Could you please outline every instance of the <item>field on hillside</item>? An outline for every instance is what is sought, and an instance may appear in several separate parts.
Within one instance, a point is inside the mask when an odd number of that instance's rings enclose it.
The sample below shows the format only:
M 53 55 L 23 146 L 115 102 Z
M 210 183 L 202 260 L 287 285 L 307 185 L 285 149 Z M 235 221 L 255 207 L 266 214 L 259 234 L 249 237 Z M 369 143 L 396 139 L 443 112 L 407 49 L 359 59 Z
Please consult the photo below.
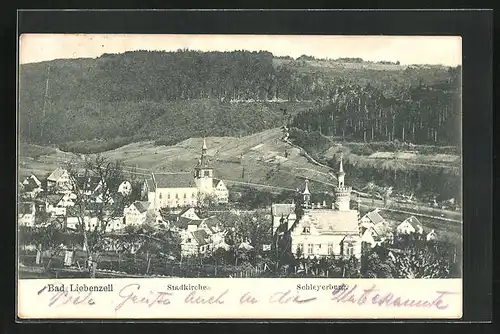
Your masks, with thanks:
M 309 178 L 311 182 L 311 188 L 317 191 L 331 191 L 332 178 L 329 174 L 329 170 L 312 164 L 296 150 L 281 140 L 282 133 L 280 129 L 271 129 L 252 135 L 239 138 L 233 137 L 209 137 L 205 138 L 208 148 L 207 154 L 211 160 L 215 170 L 215 176 L 226 180 L 247 183 L 262 184 L 289 189 L 295 189 L 303 184 L 305 178 Z M 156 145 L 151 141 L 130 144 L 101 154 L 112 160 L 120 160 L 127 166 L 136 168 L 137 172 L 147 174 L 152 171 L 163 172 L 190 172 L 199 159 L 203 138 L 191 138 L 172 146 Z M 36 158 L 25 156 L 20 152 L 21 158 L 20 175 L 24 176 L 32 173 L 42 178 L 59 166 L 71 161 L 77 162 L 82 161 L 79 155 L 54 150 L 47 155 L 42 155 Z

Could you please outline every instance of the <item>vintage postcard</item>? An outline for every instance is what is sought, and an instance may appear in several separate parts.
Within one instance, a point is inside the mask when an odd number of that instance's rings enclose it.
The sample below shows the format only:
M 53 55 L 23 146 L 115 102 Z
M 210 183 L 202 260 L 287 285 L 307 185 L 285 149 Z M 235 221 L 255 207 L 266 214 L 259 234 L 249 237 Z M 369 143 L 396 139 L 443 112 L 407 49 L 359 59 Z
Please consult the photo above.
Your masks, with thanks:
M 462 265 L 463 253 L 461 115 L 462 38 L 456 36 L 191 35 L 24 34 L 19 38 L 17 236 L 17 314 L 19 319 L 456 319 L 462 318 Z

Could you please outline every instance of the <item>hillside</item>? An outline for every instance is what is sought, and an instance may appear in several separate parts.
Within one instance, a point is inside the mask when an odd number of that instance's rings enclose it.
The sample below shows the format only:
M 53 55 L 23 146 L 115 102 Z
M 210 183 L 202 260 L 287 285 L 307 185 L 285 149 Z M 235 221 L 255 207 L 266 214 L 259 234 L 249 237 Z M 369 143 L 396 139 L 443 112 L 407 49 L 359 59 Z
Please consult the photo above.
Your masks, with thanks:
M 453 71 L 441 66 L 415 67 L 350 60 L 323 60 L 305 57 L 297 59 L 278 58 L 267 52 L 202 52 L 181 50 L 176 52 L 160 52 L 138 51 L 121 54 L 107 54 L 95 59 L 67 59 L 21 65 L 20 70 L 20 136 L 22 141 L 42 145 L 51 145 L 67 150 L 84 153 L 110 150 L 129 143 L 147 140 L 163 144 L 173 144 L 192 137 L 209 136 L 243 136 L 282 125 L 285 118 L 330 104 L 339 90 L 355 84 L 360 87 L 374 87 L 390 95 L 421 83 L 432 85 L 450 81 Z

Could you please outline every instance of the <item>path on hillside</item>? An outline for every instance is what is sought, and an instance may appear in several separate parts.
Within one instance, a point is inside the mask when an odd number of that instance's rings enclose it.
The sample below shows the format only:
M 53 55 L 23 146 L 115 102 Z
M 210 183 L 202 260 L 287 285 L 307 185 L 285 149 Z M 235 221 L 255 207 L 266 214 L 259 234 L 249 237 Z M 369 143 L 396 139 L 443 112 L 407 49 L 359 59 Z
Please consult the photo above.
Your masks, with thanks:
M 333 168 L 332 168 L 317 161 L 308 154 L 305 149 L 297 145 L 292 143 L 290 140 L 283 138 L 283 141 L 293 147 L 297 148 L 308 161 L 318 166 L 325 168 L 327 168 L 327 170 L 332 170 L 330 171 L 334 172 Z M 334 174 L 332 176 L 336 181 L 336 178 Z
M 273 188 L 271 189 L 283 190 L 294 191 L 297 189 L 293 189 L 284 187 L 273 186 L 261 184 L 254 183 L 248 182 L 240 181 L 225 179 L 223 181 L 228 184 L 234 183 L 232 184 L 238 184 L 250 186 L 254 187 Z

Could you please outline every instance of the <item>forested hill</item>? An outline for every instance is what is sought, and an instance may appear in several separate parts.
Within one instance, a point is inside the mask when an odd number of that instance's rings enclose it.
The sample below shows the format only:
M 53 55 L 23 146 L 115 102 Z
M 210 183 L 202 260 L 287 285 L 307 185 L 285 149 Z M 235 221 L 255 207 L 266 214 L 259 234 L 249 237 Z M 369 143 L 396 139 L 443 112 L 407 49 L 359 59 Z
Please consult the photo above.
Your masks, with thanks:
M 118 146 L 135 140 L 152 139 L 170 143 L 194 136 L 209 135 L 243 135 L 282 125 L 284 108 L 292 115 L 307 110 L 318 112 L 320 106 L 338 103 L 339 92 L 354 84 L 361 89 L 372 87 L 386 96 L 393 94 L 405 94 L 418 85 L 432 87 L 451 84 L 457 70 L 439 66 L 403 66 L 393 63 L 371 63 L 357 59 L 321 60 L 305 56 L 295 60 L 288 57 L 276 57 L 268 52 L 203 52 L 180 50 L 176 52 L 133 51 L 122 54 L 106 54 L 96 59 L 69 59 L 22 65 L 20 69 L 20 134 L 23 141 L 40 144 L 52 144 L 78 151 L 78 147 L 84 147 L 90 141 L 98 143 L 96 147 Z M 346 118 L 353 112 L 347 111 Z
M 336 89 L 331 101 L 325 106 L 304 111 L 295 116 L 290 125 L 294 127 L 309 131 L 317 131 L 323 135 L 341 138 L 345 140 L 368 142 L 381 141 L 392 141 L 396 140 L 416 144 L 449 145 L 459 146 L 461 142 L 461 98 L 459 78 L 458 73 L 453 73 L 449 81 L 440 83 L 426 84 L 421 82 L 415 86 L 404 87 L 399 91 L 387 91 L 371 85 L 361 86 L 356 84 L 343 86 Z

